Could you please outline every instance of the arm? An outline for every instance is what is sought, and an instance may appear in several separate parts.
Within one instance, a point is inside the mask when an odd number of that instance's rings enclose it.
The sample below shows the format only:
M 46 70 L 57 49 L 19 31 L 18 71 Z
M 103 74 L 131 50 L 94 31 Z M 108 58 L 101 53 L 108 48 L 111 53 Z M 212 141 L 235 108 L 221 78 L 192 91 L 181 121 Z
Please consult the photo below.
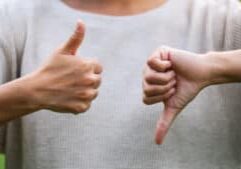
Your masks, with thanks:
M 164 102 L 164 110 L 156 126 L 156 143 L 161 144 L 171 125 L 177 116 L 198 94 L 205 87 L 212 85 L 236 82 L 241 82 L 241 50 L 225 52 L 212 52 L 205 54 L 198 54 L 166 47 L 162 47 L 151 55 L 146 65 L 144 72 L 143 86 L 144 96 L 144 103 L 149 105 Z
M 32 84 L 30 83 L 37 79 L 36 78 L 36 74 L 32 74 L 25 77 L 13 81 L 0 86 L 0 122 L 1 124 L 5 122 L 9 121 L 22 116 L 36 111 L 40 109 L 41 107 L 37 103 L 34 98 L 33 92 L 34 93 Z
M 207 66 L 210 71 L 211 75 L 209 85 L 216 84 L 228 83 L 237 82 L 241 82 L 241 50 L 234 50 L 236 51 L 220 52 L 211 52 L 204 55 L 205 59 L 208 66 Z
M 92 102 L 96 97 L 98 93 L 98 88 L 100 84 L 102 68 L 98 62 L 92 59 L 76 58 L 76 53 L 83 40 L 85 28 L 82 22 L 79 22 L 74 33 L 66 43 L 55 51 L 50 57 L 50 58 L 44 65 L 34 72 L 26 76 L 0 86 L 0 123 L 6 122 L 41 109 L 48 109 L 57 112 L 65 112 L 77 114 L 88 110 Z

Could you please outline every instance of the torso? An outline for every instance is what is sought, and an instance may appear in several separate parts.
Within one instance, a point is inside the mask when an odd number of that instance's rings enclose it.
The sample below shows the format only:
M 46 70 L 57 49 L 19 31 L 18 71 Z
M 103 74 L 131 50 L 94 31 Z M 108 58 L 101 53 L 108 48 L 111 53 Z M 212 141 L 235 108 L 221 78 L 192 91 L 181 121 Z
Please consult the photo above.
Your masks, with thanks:
M 187 4 L 178 0 L 171 0 L 161 8 L 147 13 L 134 16 L 124 17 L 103 16 L 81 12 L 66 7 L 63 3 L 52 1 L 47 5 L 43 4 L 44 8 L 36 10 L 28 26 L 28 35 L 25 46 L 21 69 L 22 76 L 34 70 L 44 62 L 52 51 L 68 38 L 74 28 L 76 20 L 80 18 L 86 23 L 87 29 L 86 38 L 79 52 L 79 57 L 97 57 L 103 65 L 104 69 L 102 85 L 100 89 L 100 95 L 86 114 L 77 116 L 73 116 L 66 114 L 59 114 L 44 110 L 25 117 L 8 125 L 8 139 L 7 146 L 9 169 L 19 168 L 24 169 L 42 168 L 53 169 L 170 169 L 197 169 L 210 168 L 215 169 L 226 168 L 235 169 L 240 166 L 240 128 L 239 124 L 241 119 L 240 112 L 241 89 L 240 85 L 223 86 L 210 88 L 204 91 L 179 117 L 167 137 L 165 144 L 158 148 L 154 143 L 154 129 L 162 108 L 161 104 L 148 107 L 142 103 L 142 89 L 141 84 L 143 67 L 150 53 L 161 45 L 167 45 L 175 48 L 186 49 L 198 52 L 203 52 L 205 48 L 212 48 L 208 46 L 202 46 L 206 39 L 196 40 L 196 46 L 191 48 L 190 39 L 195 39 L 189 24 L 190 18 Z M 46 10 L 43 16 L 43 9 Z

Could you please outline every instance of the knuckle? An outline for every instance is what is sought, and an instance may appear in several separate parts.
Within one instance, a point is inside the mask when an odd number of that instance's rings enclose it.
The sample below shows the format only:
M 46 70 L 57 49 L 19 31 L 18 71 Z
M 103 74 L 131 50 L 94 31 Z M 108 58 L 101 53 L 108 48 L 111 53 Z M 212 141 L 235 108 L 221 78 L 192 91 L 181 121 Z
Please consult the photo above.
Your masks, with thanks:
M 87 91 L 82 92 L 80 94 L 80 98 L 85 100 L 89 99 L 89 92 Z
M 143 93 L 148 97 L 154 96 L 155 95 L 159 95 L 164 93 L 167 92 L 167 91 L 170 87 L 167 85 L 159 85 L 161 84 L 157 85 L 153 85 L 145 83 L 143 83 Z
M 89 91 L 85 91 L 83 95 L 85 99 L 90 100 L 91 100 L 91 92 Z
M 162 87 L 161 89 L 162 93 L 166 93 L 172 86 L 171 87 L 168 83 L 168 85 Z
M 82 103 L 82 104 L 75 105 L 72 109 L 72 112 L 75 114 L 84 113 L 90 108 L 90 104 L 86 103 Z
M 97 76 L 96 79 L 96 83 L 100 84 L 102 81 L 102 80 L 101 76 Z
M 85 80 L 84 80 L 86 85 L 89 86 L 94 86 L 97 82 L 98 84 L 98 78 L 94 76 L 90 75 L 86 77 Z
M 81 105 L 82 106 L 78 105 L 73 108 L 73 109 L 75 113 L 83 113 L 84 111 L 83 106 Z
M 91 61 L 90 59 L 90 64 L 92 65 L 93 71 L 97 74 L 101 74 L 103 72 L 103 68 L 100 62 L 96 59 L 92 59 Z
M 148 73 L 145 77 L 145 81 L 150 83 L 151 82 L 156 79 L 154 74 L 149 73 L 149 75 Z
M 100 64 L 99 64 L 95 66 L 95 73 L 100 74 L 103 72 L 103 66 Z
M 146 96 L 150 95 L 151 91 L 151 87 L 147 86 L 145 87 L 144 87 L 143 91 L 145 95 L 148 95 Z
M 149 66 L 154 64 L 156 60 L 155 61 L 156 58 L 152 56 L 148 58 L 147 63 Z
M 71 113 L 76 114 L 83 113 L 82 106 L 81 108 L 78 104 L 78 106 L 74 106 L 70 107 L 70 109 Z
M 159 67 L 159 69 L 163 72 L 165 72 L 167 70 L 167 66 L 166 62 L 160 62 Z
M 96 98 L 98 94 L 98 91 L 94 90 L 86 90 L 88 91 L 81 92 L 79 97 L 82 99 L 87 100 L 92 100 Z
M 146 97 L 143 97 L 143 103 L 147 105 L 148 105 L 148 101 Z
M 97 97 L 98 93 L 97 91 L 93 90 L 89 91 L 87 93 L 87 98 L 91 100 L 95 99 Z
M 157 90 L 159 94 L 162 94 L 166 92 L 167 90 L 166 86 L 159 86 L 158 89 L 155 90 Z
M 82 108 L 83 112 L 86 112 L 90 107 L 91 106 L 90 103 L 86 103 L 82 105 Z
M 170 77 L 165 75 L 161 76 L 160 75 L 160 79 L 162 83 L 163 84 L 168 84 L 169 80 L 170 82 Z
M 143 97 L 143 103 L 147 105 L 152 105 L 151 101 L 146 97 Z
M 90 108 L 90 105 L 86 105 L 84 108 L 84 112 L 83 113 L 87 112 Z
M 87 100 L 88 99 L 88 95 L 89 95 L 87 91 L 80 91 L 76 92 L 76 98 L 80 99 L 81 100 Z

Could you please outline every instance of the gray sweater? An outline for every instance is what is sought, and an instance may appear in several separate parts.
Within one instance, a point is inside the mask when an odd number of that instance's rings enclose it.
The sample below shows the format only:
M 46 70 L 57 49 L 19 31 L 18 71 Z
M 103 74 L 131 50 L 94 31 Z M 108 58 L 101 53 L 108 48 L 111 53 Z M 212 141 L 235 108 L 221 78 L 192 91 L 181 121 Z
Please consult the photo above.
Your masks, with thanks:
M 59 0 L 1 0 L 0 5 L 0 82 L 4 83 L 34 71 L 48 58 L 52 51 L 66 40 L 73 31 L 76 21 L 80 18 L 86 23 L 87 27 L 86 39 L 78 54 L 82 57 L 97 57 L 102 63 L 104 68 L 103 83 L 100 89 L 100 95 L 86 114 L 75 116 L 67 114 L 60 114 L 45 110 L 40 111 L 11 122 L 1 129 L 1 148 L 7 155 L 7 169 L 241 169 L 241 84 L 216 86 L 205 89 L 194 102 L 189 105 L 176 121 L 162 146 L 154 145 L 154 129 L 162 108 L 161 104 L 146 107 L 142 102 L 142 70 L 147 58 L 157 47 L 164 45 L 200 53 L 212 50 L 220 51 L 224 50 L 237 49 L 241 47 L 241 7 L 237 0 L 170 0 L 161 7 L 142 14 L 121 17 L 107 16 L 77 11 L 68 7 Z

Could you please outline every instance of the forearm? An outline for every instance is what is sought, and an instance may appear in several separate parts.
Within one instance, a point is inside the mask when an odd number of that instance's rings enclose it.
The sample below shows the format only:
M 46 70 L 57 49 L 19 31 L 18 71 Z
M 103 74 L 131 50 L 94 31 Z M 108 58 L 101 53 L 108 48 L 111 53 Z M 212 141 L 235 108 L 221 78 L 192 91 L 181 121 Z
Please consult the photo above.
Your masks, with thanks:
M 206 59 L 207 63 L 209 66 L 209 68 L 211 76 L 210 83 L 213 84 L 232 83 L 237 82 L 241 82 L 241 50 L 235 50 L 237 51 L 219 52 L 211 52 L 207 54 L 206 55 Z
M 33 81 L 34 80 L 33 75 L 29 75 L 24 77 L 5 84 L 0 86 L 0 124 L 2 124 L 9 121 L 39 110 L 39 106 L 36 103 L 34 97 L 34 93 L 30 90 L 32 89 L 31 85 L 31 81 Z

